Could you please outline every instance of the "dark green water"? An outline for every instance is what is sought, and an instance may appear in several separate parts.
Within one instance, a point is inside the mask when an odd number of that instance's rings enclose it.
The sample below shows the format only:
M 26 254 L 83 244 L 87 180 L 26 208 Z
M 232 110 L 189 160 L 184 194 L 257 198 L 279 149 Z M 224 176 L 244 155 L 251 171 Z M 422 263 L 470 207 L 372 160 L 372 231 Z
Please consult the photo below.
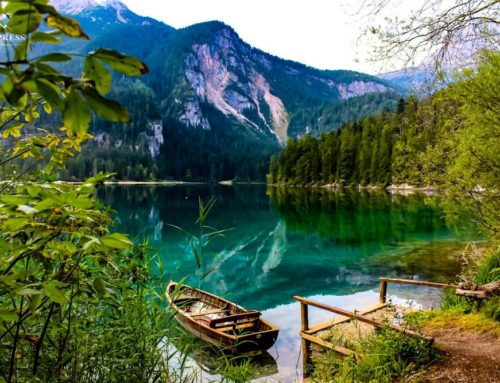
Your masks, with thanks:
M 396 196 L 381 192 L 365 192 L 351 191 L 333 192 L 321 190 L 290 189 L 286 191 L 257 186 L 184 186 L 112 186 L 100 190 L 100 197 L 117 211 L 118 229 L 135 237 L 148 237 L 151 245 L 158 250 L 173 279 L 188 277 L 187 282 L 198 286 L 201 275 L 210 270 L 214 270 L 200 283 L 203 289 L 228 298 L 245 307 L 263 311 L 265 317 L 281 328 L 279 340 L 270 353 L 277 360 L 278 372 L 272 375 L 276 381 L 292 381 L 299 373 L 299 309 L 292 299 L 293 295 L 316 298 L 324 302 L 347 308 L 358 308 L 377 302 L 378 277 L 388 276 L 444 282 L 451 281 L 458 272 L 457 257 L 465 242 L 480 239 L 476 227 L 463 217 L 451 224 L 445 219 L 446 211 L 438 198 L 421 196 Z M 198 197 L 206 201 L 212 197 L 216 198 L 216 204 L 206 224 L 216 229 L 230 229 L 203 249 L 201 270 L 197 268 L 188 235 L 175 226 L 197 235 Z M 439 299 L 431 289 L 411 289 L 400 287 L 388 290 L 395 299 L 412 299 L 425 306 L 436 305 Z M 313 321 L 325 319 L 324 313 L 312 312 Z

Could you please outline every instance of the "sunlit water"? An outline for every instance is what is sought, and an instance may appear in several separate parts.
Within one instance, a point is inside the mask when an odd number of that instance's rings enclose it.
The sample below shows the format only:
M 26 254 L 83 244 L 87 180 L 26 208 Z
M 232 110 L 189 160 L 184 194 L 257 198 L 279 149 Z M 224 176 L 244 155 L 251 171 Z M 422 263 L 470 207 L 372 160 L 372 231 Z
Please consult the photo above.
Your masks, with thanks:
M 261 310 L 265 318 L 280 328 L 279 339 L 269 353 L 272 357 L 259 361 L 261 374 L 266 381 L 292 382 L 301 376 L 299 325 L 299 305 L 291 297 L 298 295 L 348 309 L 358 309 L 378 301 L 378 277 L 385 276 L 447 282 L 452 281 L 458 270 L 457 257 L 466 242 L 480 239 L 477 228 L 462 217 L 458 227 L 447 224 L 446 213 L 437 197 L 411 196 L 395 196 L 380 192 L 332 191 L 295 189 L 286 191 L 260 186 L 238 186 L 181 185 L 177 186 L 114 186 L 101 189 L 100 197 L 117 211 L 118 229 L 137 238 L 147 237 L 160 254 L 166 268 L 176 280 L 186 277 L 188 283 L 229 299 L 249 309 Z M 205 224 L 215 229 L 226 230 L 221 237 L 216 237 L 203 250 L 199 269 L 192 250 L 190 234 L 201 235 L 197 224 L 199 198 L 206 202 L 213 196 L 216 203 Z M 430 307 L 439 305 L 438 292 L 425 288 L 413 288 L 397 285 L 388 287 L 392 299 Z M 203 352 L 193 352 L 191 365 L 202 365 L 204 379 L 209 380 L 217 366 L 211 364 L 211 355 Z M 311 310 L 311 323 L 329 319 L 328 313 Z M 200 282 L 201 277 L 208 272 L 207 276 Z

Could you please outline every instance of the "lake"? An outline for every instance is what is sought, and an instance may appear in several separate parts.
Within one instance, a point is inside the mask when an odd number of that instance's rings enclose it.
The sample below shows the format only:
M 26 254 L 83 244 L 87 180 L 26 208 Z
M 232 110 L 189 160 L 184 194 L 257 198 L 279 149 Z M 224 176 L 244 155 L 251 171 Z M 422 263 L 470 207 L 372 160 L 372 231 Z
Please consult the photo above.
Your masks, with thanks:
M 297 188 L 281 189 L 262 186 L 177 185 L 173 186 L 107 186 L 99 190 L 100 198 L 115 209 L 119 230 L 130 234 L 132 238 L 148 238 L 150 243 L 159 253 L 172 278 L 176 280 L 186 277 L 188 283 L 229 299 L 249 309 L 262 310 L 264 318 L 281 328 L 279 339 L 266 357 L 258 361 L 260 374 L 267 381 L 292 382 L 301 376 L 300 340 L 298 335 L 300 323 L 299 308 L 291 296 L 298 295 L 348 309 L 360 308 L 378 302 L 378 277 L 385 276 L 445 282 L 453 281 L 459 270 L 458 257 L 465 243 L 481 239 L 478 228 L 465 217 L 448 218 L 444 205 L 438 197 L 418 195 L 392 195 L 384 192 L 348 190 L 336 191 Z M 204 247 L 200 257 L 200 269 L 193 253 L 189 233 L 201 235 L 197 224 L 199 199 L 206 202 L 212 198 L 216 202 L 205 224 L 215 230 L 226 230 Z M 431 289 L 389 285 L 389 293 L 394 301 L 405 302 L 409 300 L 426 308 L 439 305 L 439 293 Z M 203 365 L 201 381 L 210 380 L 216 366 L 211 366 L 211 354 L 195 347 L 190 359 L 191 366 Z M 312 310 L 311 323 L 329 318 L 327 313 Z

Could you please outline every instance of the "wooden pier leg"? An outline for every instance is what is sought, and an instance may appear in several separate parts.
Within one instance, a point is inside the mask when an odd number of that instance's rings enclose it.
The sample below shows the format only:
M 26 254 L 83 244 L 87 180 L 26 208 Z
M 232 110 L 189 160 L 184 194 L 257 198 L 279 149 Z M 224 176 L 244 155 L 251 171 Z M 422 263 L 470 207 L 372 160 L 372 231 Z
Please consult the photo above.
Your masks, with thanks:
M 379 289 L 380 297 L 380 303 L 386 303 L 387 289 L 387 280 L 386 280 L 382 278 L 380 280 L 380 291 Z
M 303 360 L 303 377 L 305 378 L 309 377 L 310 355 L 310 341 L 303 338 L 301 340 Z M 307 331 L 309 328 L 308 307 L 307 304 L 300 303 L 301 309 L 301 331 Z

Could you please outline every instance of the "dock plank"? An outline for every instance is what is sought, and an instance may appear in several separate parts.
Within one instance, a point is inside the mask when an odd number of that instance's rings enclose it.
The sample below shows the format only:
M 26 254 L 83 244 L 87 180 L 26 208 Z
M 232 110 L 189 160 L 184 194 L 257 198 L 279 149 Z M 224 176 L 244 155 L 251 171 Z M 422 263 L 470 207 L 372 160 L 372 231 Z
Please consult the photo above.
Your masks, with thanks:
M 304 332 L 300 332 L 301 337 L 307 340 L 320 346 L 328 348 L 346 356 L 353 356 L 358 357 L 361 356 L 357 353 L 351 350 L 344 347 L 335 345 L 332 343 L 315 336 L 310 335 Z
M 312 335 L 338 324 L 351 321 L 353 319 L 346 317 L 340 315 L 333 319 L 327 321 L 321 322 L 312 326 L 309 330 L 305 331 L 308 334 Z M 372 305 L 356 311 L 362 315 L 366 315 L 379 310 L 388 306 L 390 303 L 379 303 Z

